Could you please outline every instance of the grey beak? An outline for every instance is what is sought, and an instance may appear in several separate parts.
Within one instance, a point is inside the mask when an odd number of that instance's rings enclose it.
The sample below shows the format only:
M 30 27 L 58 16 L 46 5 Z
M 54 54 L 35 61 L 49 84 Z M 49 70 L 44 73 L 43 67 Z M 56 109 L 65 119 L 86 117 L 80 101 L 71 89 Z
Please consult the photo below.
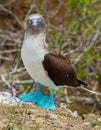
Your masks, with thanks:
M 38 19 L 36 18 L 32 19 L 29 20 L 30 25 L 34 28 L 39 26 Z
M 38 23 L 37 19 L 33 19 L 35 20 L 32 20 L 32 24 L 33 26 L 37 26 L 38 24 Z

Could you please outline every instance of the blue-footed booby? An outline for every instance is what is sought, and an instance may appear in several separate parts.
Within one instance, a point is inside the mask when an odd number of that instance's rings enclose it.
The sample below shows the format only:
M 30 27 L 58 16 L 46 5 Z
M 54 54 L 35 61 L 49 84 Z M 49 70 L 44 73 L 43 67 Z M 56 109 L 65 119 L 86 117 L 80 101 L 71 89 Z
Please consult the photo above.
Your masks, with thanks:
M 36 91 L 31 93 L 20 95 L 19 98 L 20 99 L 26 102 L 36 102 L 39 107 L 51 110 L 55 110 L 56 109 L 54 101 L 54 90 L 58 90 L 61 86 L 72 86 L 74 87 L 87 84 L 82 81 L 78 80 L 76 74 L 71 65 L 70 60 L 66 58 L 62 55 L 52 51 L 53 50 L 48 49 L 48 45 L 46 42 L 46 35 L 45 22 L 43 17 L 39 14 L 33 14 L 28 17 L 26 27 L 24 39 L 21 51 L 21 55 L 24 65 L 26 69 L 29 74 L 34 80 L 36 84 Z M 50 88 L 51 89 L 51 93 L 50 96 L 44 96 L 41 91 L 40 88 L 40 84 Z

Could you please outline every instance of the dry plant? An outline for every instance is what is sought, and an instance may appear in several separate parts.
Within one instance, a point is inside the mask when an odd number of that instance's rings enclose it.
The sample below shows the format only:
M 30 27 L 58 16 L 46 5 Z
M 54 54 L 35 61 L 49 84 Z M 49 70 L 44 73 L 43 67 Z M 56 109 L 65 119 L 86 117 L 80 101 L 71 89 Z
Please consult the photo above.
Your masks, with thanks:
M 74 4 L 72 0 L 65 1 L 67 0 L 54 0 L 50 1 L 44 0 L 43 1 L 39 0 L 8 0 L 4 1 L 0 1 L 0 87 L 1 92 L 5 90 L 10 90 L 13 96 L 15 96 L 23 92 L 33 91 L 33 86 L 34 81 L 30 79 L 22 63 L 20 55 L 20 49 L 22 44 L 26 19 L 31 13 L 40 13 L 44 16 L 46 20 L 47 34 L 47 41 L 50 45 L 53 48 L 57 51 L 61 53 L 65 56 L 71 57 L 71 61 L 75 67 L 75 69 L 78 73 L 78 77 L 83 79 L 89 84 L 88 89 L 83 87 L 72 90 L 68 87 L 69 91 L 67 95 L 67 89 L 64 89 L 64 93 L 66 102 L 70 104 L 74 103 L 89 104 L 93 104 L 92 109 L 95 104 L 98 108 L 101 107 L 101 68 L 101 36 L 100 38 L 101 32 L 101 10 L 99 6 L 101 2 L 96 0 L 95 3 L 88 0 L 84 2 L 86 3 L 80 2 L 74 2 Z M 77 90 L 82 91 L 84 90 L 83 97 Z M 56 98 L 56 100 L 59 96 L 59 92 Z M 71 94 L 71 90 L 72 92 L 74 94 Z

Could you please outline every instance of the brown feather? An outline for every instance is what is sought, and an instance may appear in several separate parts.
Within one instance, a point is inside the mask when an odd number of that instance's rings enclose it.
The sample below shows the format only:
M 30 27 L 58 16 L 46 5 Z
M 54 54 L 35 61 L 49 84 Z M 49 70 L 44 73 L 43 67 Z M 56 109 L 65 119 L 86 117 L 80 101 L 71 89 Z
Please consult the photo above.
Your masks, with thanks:
M 65 58 L 63 55 L 54 53 L 49 53 L 45 55 L 44 58 L 43 65 L 45 69 L 48 73 L 48 75 L 56 85 L 56 86 L 65 85 L 73 86 L 77 87 L 75 86 L 80 86 L 80 83 L 78 82 L 76 74 L 71 65 L 70 60 Z

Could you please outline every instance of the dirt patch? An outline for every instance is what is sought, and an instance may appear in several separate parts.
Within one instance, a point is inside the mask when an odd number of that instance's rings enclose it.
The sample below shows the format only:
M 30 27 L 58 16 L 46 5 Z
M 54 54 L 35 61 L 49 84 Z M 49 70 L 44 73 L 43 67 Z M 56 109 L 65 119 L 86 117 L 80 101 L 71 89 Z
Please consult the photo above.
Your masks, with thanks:
M 61 108 L 57 108 L 57 110 L 55 111 L 50 111 L 35 107 L 33 108 L 30 107 L 25 105 L 21 106 L 17 106 L 11 107 L 13 106 L 2 105 L 1 103 L 0 108 L 0 130 L 36 130 L 100 130 L 100 126 L 99 126 L 101 123 L 97 123 L 101 120 L 99 117 L 99 116 L 92 114 L 84 115 L 84 119 L 81 119 L 83 118 L 79 116 L 77 117 L 73 117 L 69 111 L 68 109 Z

